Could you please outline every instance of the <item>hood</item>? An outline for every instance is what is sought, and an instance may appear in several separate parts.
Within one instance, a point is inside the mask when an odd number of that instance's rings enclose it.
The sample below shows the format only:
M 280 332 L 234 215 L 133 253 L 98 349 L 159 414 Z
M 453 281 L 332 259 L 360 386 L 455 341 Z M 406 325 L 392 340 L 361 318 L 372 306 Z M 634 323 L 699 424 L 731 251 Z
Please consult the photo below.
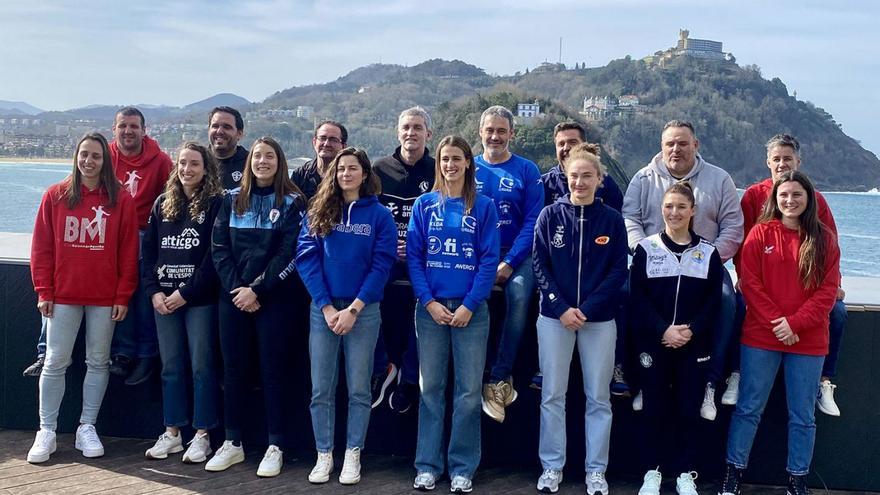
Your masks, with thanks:
M 369 195 L 371 196 L 362 197 L 355 201 L 344 205 L 340 220 L 340 223 L 346 224 L 350 224 L 352 215 L 354 211 L 369 207 L 375 204 L 379 204 L 378 197 L 374 195 Z
M 594 201 L 588 205 L 576 205 L 572 203 L 570 197 L 570 193 L 562 196 L 558 198 L 555 202 L 555 204 L 560 204 L 570 208 L 583 207 L 588 214 L 599 209 L 599 208 L 603 203 L 602 199 L 598 197 L 594 197 Z
M 683 180 L 687 180 L 696 175 L 704 168 L 706 162 L 704 161 L 698 152 L 695 156 L 695 165 L 685 177 L 678 179 L 671 175 L 662 159 L 662 152 L 658 152 L 652 159 L 648 166 L 656 173 L 666 177 L 673 181 Z
M 123 165 L 130 168 L 139 168 L 150 163 L 162 152 L 157 142 L 153 139 L 145 135 L 142 142 L 142 151 L 138 156 L 127 157 L 119 151 L 116 140 L 110 143 L 109 147 L 112 160 L 115 165 Z

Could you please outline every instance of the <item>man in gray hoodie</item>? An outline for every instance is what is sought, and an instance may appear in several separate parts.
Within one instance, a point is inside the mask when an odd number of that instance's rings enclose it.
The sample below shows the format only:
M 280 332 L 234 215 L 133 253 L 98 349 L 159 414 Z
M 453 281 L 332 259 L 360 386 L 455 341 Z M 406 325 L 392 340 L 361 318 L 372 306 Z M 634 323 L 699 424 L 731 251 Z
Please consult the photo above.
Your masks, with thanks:
M 699 144 L 692 123 L 673 119 L 664 126 L 661 136 L 661 152 L 654 156 L 650 163 L 633 176 L 625 194 L 622 211 L 627 229 L 629 248 L 634 250 L 639 241 L 664 229 L 662 202 L 664 192 L 675 182 L 687 180 L 693 188 L 696 199 L 696 209 L 693 226 L 695 233 L 714 244 L 724 262 L 735 255 L 743 239 L 744 220 L 734 182 L 726 171 L 705 161 L 699 154 Z M 701 412 L 702 417 L 713 421 L 717 412 L 714 399 L 716 382 L 720 381 L 724 373 L 725 357 L 732 338 L 735 309 L 735 294 L 729 273 L 725 270 L 718 324 L 715 329 L 715 343 L 709 366 L 706 391 Z

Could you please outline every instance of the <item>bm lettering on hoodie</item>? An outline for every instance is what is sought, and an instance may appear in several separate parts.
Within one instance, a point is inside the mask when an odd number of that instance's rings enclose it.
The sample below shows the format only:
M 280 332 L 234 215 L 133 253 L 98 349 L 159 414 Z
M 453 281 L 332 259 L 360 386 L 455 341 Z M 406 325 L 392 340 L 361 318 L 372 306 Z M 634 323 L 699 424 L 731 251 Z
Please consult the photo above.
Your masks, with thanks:
M 95 212 L 95 217 L 91 219 L 72 216 L 65 216 L 64 243 L 72 243 L 74 247 L 81 247 L 93 250 L 103 250 L 105 241 L 106 221 L 104 217 L 109 216 L 109 213 L 104 212 L 102 206 L 92 208 Z
M 372 228 L 370 224 L 344 224 L 340 223 L 335 226 L 334 229 L 335 230 L 342 233 L 351 233 L 357 235 L 370 236 L 371 234 Z

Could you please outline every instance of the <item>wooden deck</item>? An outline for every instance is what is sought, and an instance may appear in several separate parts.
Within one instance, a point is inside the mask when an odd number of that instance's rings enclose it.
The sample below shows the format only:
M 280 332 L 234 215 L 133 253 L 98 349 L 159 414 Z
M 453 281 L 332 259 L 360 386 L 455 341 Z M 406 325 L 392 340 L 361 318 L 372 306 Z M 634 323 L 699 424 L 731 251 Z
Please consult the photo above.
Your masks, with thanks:
M 365 455 L 362 461 L 363 478 L 360 484 L 347 487 L 339 484 L 334 477 L 325 485 L 311 485 L 306 479 L 314 459 L 287 459 L 281 476 L 269 479 L 258 478 L 255 473 L 260 456 L 258 452 L 249 452 L 247 461 L 221 473 L 208 473 L 199 465 L 186 465 L 179 462 L 180 453 L 162 461 L 147 461 L 143 454 L 153 441 L 104 437 L 106 455 L 98 459 L 87 459 L 73 449 L 73 434 L 59 434 L 58 450 L 46 464 L 32 465 L 25 461 L 26 453 L 33 440 L 33 432 L 0 429 L 0 495 L 21 495 L 55 493 L 67 495 L 94 494 L 132 495 L 137 494 L 182 494 L 201 493 L 242 495 L 252 493 L 277 494 L 297 493 L 336 494 L 388 494 L 417 493 L 410 488 L 414 474 L 411 458 Z M 480 470 L 475 481 L 475 493 L 494 494 L 535 494 L 534 482 L 539 473 L 521 469 L 513 470 L 494 467 Z M 615 494 L 636 494 L 641 480 L 611 480 L 611 492 Z M 572 471 L 560 490 L 560 494 L 584 494 L 581 476 Z M 748 494 L 783 494 L 785 488 L 750 486 L 744 492 Z M 701 483 L 702 493 L 715 493 L 718 487 L 713 484 Z M 663 488 L 664 493 L 675 493 L 674 480 L 668 479 Z M 438 484 L 437 493 L 444 493 L 449 489 L 447 481 Z M 816 493 L 854 494 L 858 492 L 824 492 L 816 489 Z

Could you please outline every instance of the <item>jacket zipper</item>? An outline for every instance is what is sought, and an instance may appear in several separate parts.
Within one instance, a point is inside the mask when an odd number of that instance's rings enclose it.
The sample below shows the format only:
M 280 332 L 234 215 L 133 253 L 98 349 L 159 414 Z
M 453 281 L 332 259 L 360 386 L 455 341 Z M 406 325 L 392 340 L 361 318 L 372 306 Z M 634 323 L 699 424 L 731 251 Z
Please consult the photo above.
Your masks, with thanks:
M 584 207 L 580 205 L 580 216 L 578 225 L 579 237 L 578 269 L 577 280 L 577 305 L 580 306 L 581 302 L 581 276 L 582 266 L 583 228 L 583 215 Z

